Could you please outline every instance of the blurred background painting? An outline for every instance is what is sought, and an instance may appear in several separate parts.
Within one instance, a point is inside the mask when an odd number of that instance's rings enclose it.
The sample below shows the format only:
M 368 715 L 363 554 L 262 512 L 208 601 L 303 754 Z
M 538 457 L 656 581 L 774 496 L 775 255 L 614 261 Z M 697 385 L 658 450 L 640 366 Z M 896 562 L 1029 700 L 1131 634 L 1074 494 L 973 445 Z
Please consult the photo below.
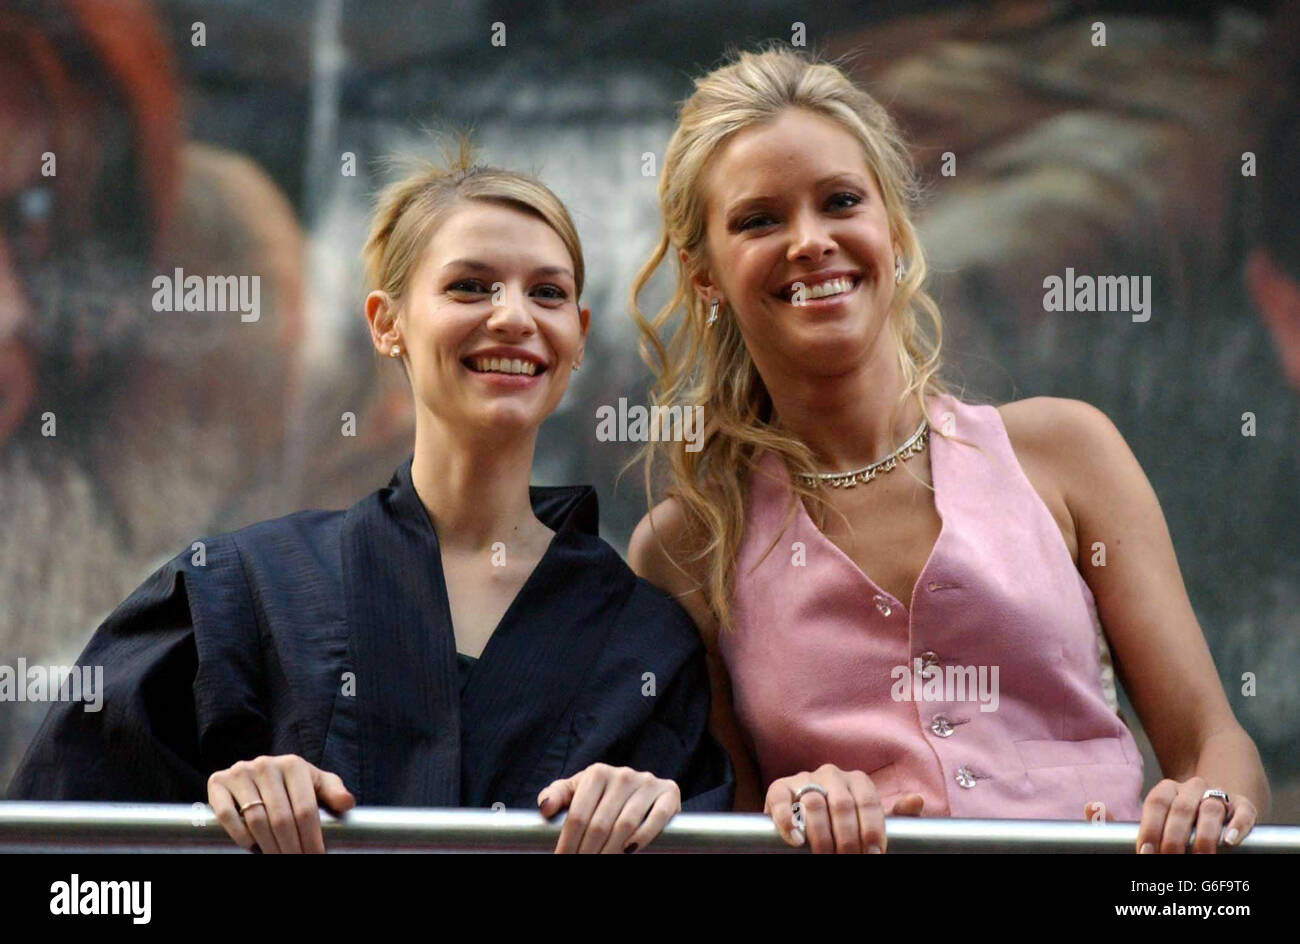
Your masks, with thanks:
M 871 2 L 495 0 L 0 0 L 0 664 L 70 665 L 102 618 L 154 568 L 202 536 L 307 507 L 344 507 L 383 484 L 411 449 L 411 402 L 399 366 L 376 361 L 365 332 L 360 254 L 371 202 L 392 155 L 438 156 L 436 131 L 470 129 L 485 161 L 539 175 L 571 208 L 586 247 L 592 330 L 585 367 L 540 439 L 535 482 L 595 484 L 606 538 L 621 549 L 646 505 L 638 471 L 619 476 L 638 444 L 597 441 L 596 407 L 647 400 L 626 300 L 628 285 L 658 236 L 655 168 L 673 126 L 675 104 L 728 49 L 779 38 L 838 58 L 903 124 L 928 191 L 919 219 L 945 324 L 946 375 L 969 399 L 998 402 L 1043 394 L 1087 400 L 1107 412 L 1127 438 L 1162 501 L 1190 596 L 1237 716 L 1260 746 L 1274 791 L 1273 822 L 1300 823 L 1300 254 L 1295 214 L 1300 211 L 1300 34 L 1295 3 Z M 1150 316 L 1044 310 L 1044 278 L 1076 273 L 1150 276 Z M 157 278 L 233 276 L 226 311 L 166 310 L 155 302 Z M 2 792 L 47 706 L 0 703 L 0 788 Z M 1160 773 L 1141 732 L 1150 784 Z M 257 301 L 236 290 L 257 276 Z

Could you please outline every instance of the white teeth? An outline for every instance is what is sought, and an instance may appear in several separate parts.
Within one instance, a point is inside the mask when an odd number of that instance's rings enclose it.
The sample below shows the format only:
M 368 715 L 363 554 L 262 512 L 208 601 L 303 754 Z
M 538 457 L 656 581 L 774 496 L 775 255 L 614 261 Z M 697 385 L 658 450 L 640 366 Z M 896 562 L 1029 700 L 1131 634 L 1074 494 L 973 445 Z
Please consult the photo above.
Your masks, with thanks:
M 804 290 L 803 299 L 805 301 L 827 297 L 848 292 L 853 288 L 853 280 L 849 277 L 840 277 L 822 282 Z M 797 300 L 794 304 L 800 304 Z
M 509 374 L 521 374 L 532 376 L 536 374 L 538 365 L 533 362 L 520 359 L 498 358 L 477 358 L 473 360 L 474 369 L 479 372 L 493 372 Z

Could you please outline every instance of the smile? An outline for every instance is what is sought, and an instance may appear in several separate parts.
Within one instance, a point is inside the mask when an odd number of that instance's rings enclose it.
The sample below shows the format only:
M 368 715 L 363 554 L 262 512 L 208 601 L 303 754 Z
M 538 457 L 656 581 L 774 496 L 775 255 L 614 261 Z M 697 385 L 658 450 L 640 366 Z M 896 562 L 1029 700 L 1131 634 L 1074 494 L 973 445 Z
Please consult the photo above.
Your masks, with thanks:
M 519 359 L 503 358 L 486 358 L 467 358 L 464 363 L 472 371 L 479 373 L 491 373 L 534 376 L 538 371 L 539 365 L 534 362 Z
M 803 307 L 827 300 L 825 304 L 837 304 L 852 293 L 862 281 L 860 275 L 842 275 L 815 282 L 795 281 L 787 288 L 777 293 L 777 297 L 797 307 Z M 802 285 L 802 296 L 797 300 L 795 296 L 796 287 Z

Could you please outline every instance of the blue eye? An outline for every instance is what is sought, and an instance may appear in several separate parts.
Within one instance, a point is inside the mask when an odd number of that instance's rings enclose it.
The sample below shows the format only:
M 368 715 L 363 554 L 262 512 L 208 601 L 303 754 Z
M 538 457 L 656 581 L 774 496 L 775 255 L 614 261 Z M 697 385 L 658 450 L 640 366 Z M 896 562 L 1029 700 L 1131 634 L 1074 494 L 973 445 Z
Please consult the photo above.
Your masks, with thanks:
M 771 222 L 772 218 L 765 214 L 756 214 L 746 218 L 739 223 L 737 227 L 740 231 L 752 228 L 757 225 L 767 225 Z

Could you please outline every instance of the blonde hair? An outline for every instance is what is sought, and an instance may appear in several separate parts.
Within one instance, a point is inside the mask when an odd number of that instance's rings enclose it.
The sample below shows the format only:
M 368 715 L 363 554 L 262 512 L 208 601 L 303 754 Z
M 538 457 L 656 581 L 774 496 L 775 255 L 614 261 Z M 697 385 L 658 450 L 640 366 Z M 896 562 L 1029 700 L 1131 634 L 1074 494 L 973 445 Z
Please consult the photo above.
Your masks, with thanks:
M 722 631 L 729 628 L 734 569 L 744 530 L 746 473 L 764 450 L 777 454 L 791 472 L 815 473 L 814 459 L 807 446 L 772 423 L 772 403 L 733 317 L 722 317 L 707 328 L 703 301 L 694 290 L 689 275 L 702 267 L 705 255 L 706 205 L 700 182 L 710 159 L 733 134 L 770 121 L 787 108 L 802 108 L 836 121 L 859 140 L 883 198 L 893 240 L 907 262 L 888 317 L 906 387 L 891 410 L 889 429 L 907 397 L 916 397 L 935 434 L 939 432 L 925 401 L 928 395 L 950 392 L 939 376 L 942 323 L 938 306 L 922 288 L 927 264 L 909 213 L 923 195 L 906 142 L 887 111 L 833 64 L 815 60 L 778 44 L 763 50 L 742 53 L 695 82 L 695 91 L 680 107 L 677 125 L 665 151 L 658 190 L 664 229 L 658 243 L 638 273 L 630 292 L 630 307 L 640 332 L 639 350 L 654 376 L 652 404 L 699 404 L 705 409 L 699 451 L 689 452 L 681 442 L 648 443 L 644 451 L 646 498 L 652 507 L 655 457 L 663 458 L 670 474 L 667 493 L 681 504 L 695 548 L 688 559 L 707 562 L 707 577 L 702 592 Z M 669 302 L 649 321 L 642 315 L 636 299 L 672 248 L 677 268 L 676 288 Z M 793 479 L 788 523 L 801 496 L 810 499 L 820 527 L 827 506 L 816 490 Z M 920 318 L 928 320 L 933 336 L 921 329 Z M 686 251 L 686 263 L 677 258 L 676 250 Z
M 463 202 L 473 200 L 498 203 L 529 213 L 546 223 L 558 234 L 569 253 L 574 267 L 576 299 L 581 296 L 586 272 L 579 236 L 567 209 L 551 190 L 534 177 L 498 168 L 472 164 L 472 144 L 466 135 L 458 134 L 455 154 L 446 153 L 442 165 L 420 160 L 413 171 L 380 191 L 362 254 L 368 289 L 386 291 L 398 304 L 404 297 L 413 274 L 439 225 Z

